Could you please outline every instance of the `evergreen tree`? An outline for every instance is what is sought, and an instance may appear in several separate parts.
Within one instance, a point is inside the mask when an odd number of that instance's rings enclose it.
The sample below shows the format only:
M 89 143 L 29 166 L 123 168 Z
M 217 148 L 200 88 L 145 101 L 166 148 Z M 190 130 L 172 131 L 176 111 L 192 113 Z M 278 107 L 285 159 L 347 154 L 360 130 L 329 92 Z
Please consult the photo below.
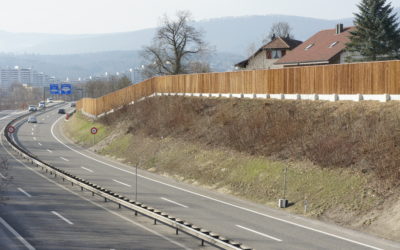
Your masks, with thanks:
M 348 51 L 358 53 L 366 59 L 374 61 L 383 58 L 381 57 L 390 58 L 398 57 L 398 54 L 400 46 L 400 32 L 398 25 L 396 14 L 393 13 L 393 8 L 390 3 L 386 3 L 386 0 L 362 0 L 358 7 L 360 12 L 355 14 L 355 18 L 354 22 L 356 29 L 351 32 L 350 41 L 347 45 Z

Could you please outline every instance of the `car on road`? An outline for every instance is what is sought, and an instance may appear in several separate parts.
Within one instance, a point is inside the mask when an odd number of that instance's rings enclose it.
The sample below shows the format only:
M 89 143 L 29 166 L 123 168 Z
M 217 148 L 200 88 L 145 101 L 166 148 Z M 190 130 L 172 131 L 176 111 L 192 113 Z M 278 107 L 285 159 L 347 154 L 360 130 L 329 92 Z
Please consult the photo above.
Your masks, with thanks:
M 71 102 L 70 107 L 76 107 L 76 103 L 75 102 Z
M 45 103 L 46 102 L 42 101 L 40 103 L 39 101 L 38 108 L 40 109 L 45 108 Z
M 58 114 L 66 114 L 66 113 L 65 109 L 59 109 L 58 112 Z
M 37 118 L 34 116 L 29 116 L 28 120 L 26 121 L 29 123 L 37 123 Z
M 54 102 L 53 101 L 53 98 L 47 98 L 47 102 L 50 103 Z
M 33 112 L 36 111 L 37 111 L 37 109 L 35 105 L 29 105 L 28 110 L 29 111 Z

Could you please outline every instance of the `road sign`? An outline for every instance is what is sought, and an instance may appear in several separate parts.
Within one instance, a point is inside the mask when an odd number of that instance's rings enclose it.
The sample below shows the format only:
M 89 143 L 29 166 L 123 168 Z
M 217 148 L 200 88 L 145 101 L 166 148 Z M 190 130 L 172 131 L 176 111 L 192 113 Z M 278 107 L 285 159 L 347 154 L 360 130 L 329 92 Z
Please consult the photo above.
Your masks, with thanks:
M 96 133 L 97 135 L 98 129 L 96 127 L 92 127 L 94 128 L 91 128 L 91 134 L 95 135 Z
M 50 86 L 49 91 L 50 89 L 50 94 L 55 95 L 56 95 L 60 94 L 59 85 L 57 84 L 50 84 Z
M 14 127 L 10 125 L 10 126 L 7 127 L 8 134 L 9 133 L 11 134 L 15 132 L 15 127 Z
M 72 85 L 70 84 L 61 84 L 61 94 L 64 95 L 71 95 L 72 93 Z

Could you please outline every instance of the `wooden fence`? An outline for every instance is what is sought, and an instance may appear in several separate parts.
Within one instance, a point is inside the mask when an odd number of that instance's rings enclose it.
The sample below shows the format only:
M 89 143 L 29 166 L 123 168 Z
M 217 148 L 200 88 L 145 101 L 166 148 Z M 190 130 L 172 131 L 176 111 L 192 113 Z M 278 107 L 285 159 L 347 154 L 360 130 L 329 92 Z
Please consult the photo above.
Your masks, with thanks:
M 195 74 L 156 77 L 128 87 L 98 98 L 85 98 L 77 102 L 77 108 L 93 115 L 98 115 L 155 93 L 201 93 L 264 94 L 359 94 L 400 94 L 400 61 L 390 61 L 334 65 L 301 67 L 267 70 L 246 71 L 219 73 Z

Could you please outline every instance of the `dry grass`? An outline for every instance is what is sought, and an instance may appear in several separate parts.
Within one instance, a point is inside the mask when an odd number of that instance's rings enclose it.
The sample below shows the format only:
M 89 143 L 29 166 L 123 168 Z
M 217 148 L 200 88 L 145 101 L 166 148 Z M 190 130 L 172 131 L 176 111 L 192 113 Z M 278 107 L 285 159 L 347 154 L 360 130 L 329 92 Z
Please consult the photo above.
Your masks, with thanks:
M 12 180 L 14 178 L 8 174 L 8 170 L 9 166 L 8 163 L 8 159 L 1 156 L 0 157 L 0 174 L 5 177 L 4 178 L 0 178 L 0 204 L 9 198 L 5 196 L 6 189 L 7 187 Z
M 374 173 L 378 178 L 382 191 L 398 186 L 400 177 L 400 111 L 400 104 L 395 102 L 385 104 L 373 102 L 339 102 L 335 103 L 298 101 L 209 99 L 176 97 L 162 97 L 148 99 L 135 105 L 127 107 L 102 119 L 103 124 L 111 125 L 120 121 L 122 116 L 129 124 L 127 133 L 135 134 L 142 133 L 147 136 L 158 137 L 174 137 L 190 141 L 194 140 L 205 145 L 228 148 L 254 155 L 271 157 L 278 160 L 308 160 L 319 166 L 326 168 L 353 168 L 362 173 Z

